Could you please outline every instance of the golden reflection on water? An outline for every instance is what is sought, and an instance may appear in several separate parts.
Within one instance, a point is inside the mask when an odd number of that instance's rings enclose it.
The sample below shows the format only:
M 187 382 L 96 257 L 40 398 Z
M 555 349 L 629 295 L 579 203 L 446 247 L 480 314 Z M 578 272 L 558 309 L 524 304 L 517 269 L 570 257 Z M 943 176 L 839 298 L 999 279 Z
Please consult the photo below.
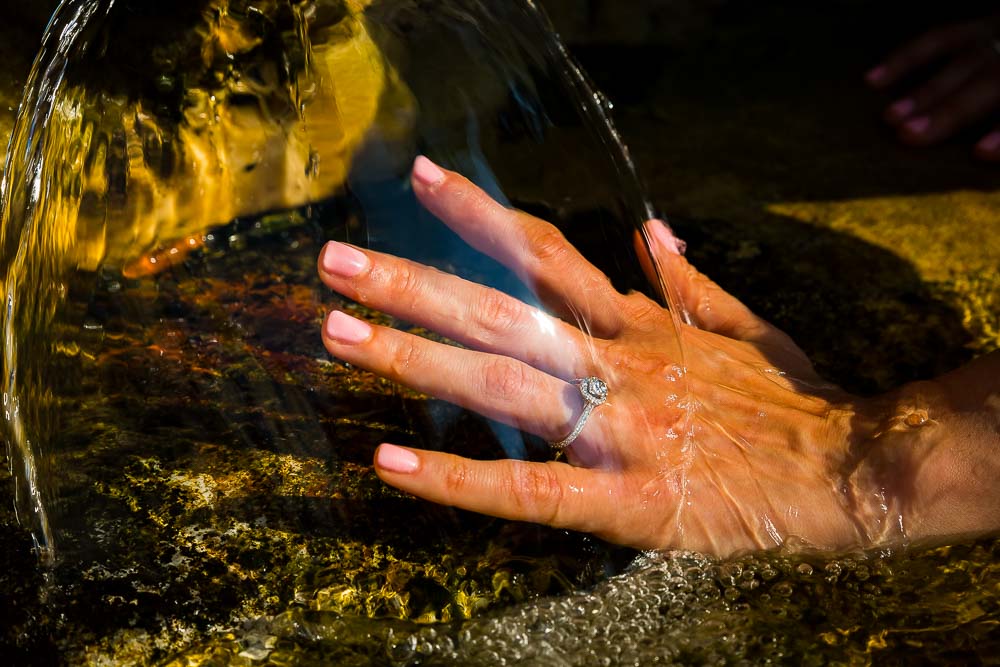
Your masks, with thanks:
M 201 73 L 211 84 L 190 88 L 180 123 L 142 100 L 95 96 L 86 85 L 70 92 L 55 117 L 50 159 L 65 161 L 72 204 L 52 202 L 51 242 L 76 270 L 110 264 L 142 278 L 133 285 L 136 304 L 170 301 L 172 315 L 152 326 L 111 318 L 82 342 L 105 338 L 104 356 L 94 356 L 68 335 L 53 342 L 54 355 L 81 363 L 89 380 L 63 399 L 72 433 L 89 440 L 60 461 L 82 487 L 77 503 L 115 511 L 95 522 L 101 539 L 130 551 L 124 568 L 106 572 L 98 562 L 62 594 L 112 609 L 122 623 L 103 636 L 74 637 L 73 655 L 95 661 L 144 662 L 174 655 L 174 664 L 354 662 L 498 664 L 497 658 L 550 660 L 564 656 L 678 662 L 823 656 L 861 663 L 890 651 L 905 656 L 934 635 L 937 649 L 967 650 L 999 623 L 997 547 L 991 543 L 929 551 L 912 560 L 876 554 L 834 561 L 765 554 L 722 564 L 686 555 L 648 558 L 631 574 L 579 593 L 601 573 L 573 578 L 593 545 L 550 533 L 526 556 L 518 528 L 501 532 L 487 520 L 456 521 L 446 546 L 420 536 L 454 520 L 381 487 L 366 461 L 372 444 L 403 429 L 377 401 L 423 401 L 324 360 L 307 343 L 325 306 L 297 284 L 268 284 L 266 272 L 235 265 L 231 281 L 213 278 L 176 285 L 156 274 L 178 244 L 196 247 L 207 230 L 234 218 L 322 198 L 340 189 L 363 136 L 375 130 L 405 142 L 414 102 L 376 45 L 359 13 L 365 3 L 346 3 L 346 13 L 315 17 L 305 53 L 311 65 L 287 80 L 265 64 L 247 77 L 259 39 L 234 13 L 208 14 L 199 34 Z M 219 406 L 182 400 L 191 385 L 257 390 L 269 382 L 260 369 L 276 369 L 313 387 L 337 387 L 319 397 L 327 405 L 369 401 L 367 414 L 321 414 L 323 426 L 337 429 L 349 452 L 335 466 L 322 456 L 229 445 L 183 421 L 193 414 L 211 417 Z M 774 204 L 773 213 L 843 229 L 911 257 L 930 279 L 957 285 L 963 269 L 969 277 L 995 238 L 946 232 L 939 246 L 948 259 L 918 249 L 919 230 L 904 224 L 916 209 L 955 210 L 974 217 L 996 205 L 995 194 L 960 193 L 902 200 Z M 196 320 L 210 312 L 247 329 L 270 316 L 293 322 L 301 333 L 270 347 L 257 340 L 200 339 Z M 307 219 L 271 220 L 283 242 L 300 244 L 303 266 L 280 267 L 286 276 L 314 274 Z M 996 339 L 996 304 L 969 302 L 967 319 L 987 341 Z M 284 425 L 303 415 L 282 413 L 280 404 L 243 417 L 233 430 L 257 428 L 260 414 Z M 182 421 L 175 433 L 157 431 L 142 413 L 164 422 Z M 136 368 L 162 380 L 159 392 L 147 392 Z M 370 534 L 348 523 L 338 511 L 368 518 Z M 252 348 L 254 366 L 234 367 L 233 354 Z M 134 423 L 105 422 L 123 403 Z M 975 280 L 997 280 L 995 263 L 986 262 Z M 87 477 L 102 466 L 122 473 L 114 478 Z M 215 604 L 228 616 L 201 619 Z M 281 3 L 252 3 L 271 12 Z
M 64 163 L 62 188 L 49 216 L 50 251 L 82 270 L 94 270 L 99 266 L 124 267 L 126 276 L 162 270 L 162 262 L 179 261 L 213 227 L 245 215 L 297 207 L 329 196 L 343 186 L 355 151 L 370 132 L 405 134 L 414 103 L 371 37 L 361 14 L 368 1 L 299 6 L 283 57 L 306 61 L 283 72 L 264 41 L 276 36 L 259 31 L 260 21 L 279 21 L 280 2 L 243 6 L 237 16 L 235 3 L 216 0 L 203 9 L 204 21 L 193 29 L 194 38 L 155 47 L 152 61 L 164 70 L 156 82 L 165 92 L 136 98 L 101 89 L 100 82 L 68 87 L 48 127 L 47 159 Z M 180 109 L 162 109 L 163 99 L 175 99 L 181 85 Z
M 960 310 L 963 325 L 972 337 L 969 346 L 980 354 L 1000 349 L 1000 238 L 997 232 L 997 219 L 1000 208 L 1000 191 L 959 190 L 955 191 L 828 201 L 779 202 L 765 206 L 768 212 L 806 223 L 846 233 L 877 247 L 881 247 L 911 264 L 922 281 L 930 290 Z

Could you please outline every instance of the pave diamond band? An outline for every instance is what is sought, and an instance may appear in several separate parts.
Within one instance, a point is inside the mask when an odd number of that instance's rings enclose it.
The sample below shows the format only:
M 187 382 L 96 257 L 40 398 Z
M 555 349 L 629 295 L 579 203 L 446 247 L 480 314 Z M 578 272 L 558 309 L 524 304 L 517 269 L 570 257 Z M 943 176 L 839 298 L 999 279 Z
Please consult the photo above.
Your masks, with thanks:
M 566 437 L 561 440 L 549 443 L 552 448 L 558 452 L 563 451 L 575 441 L 582 431 L 589 417 L 595 408 L 605 403 L 608 396 L 608 387 L 606 382 L 596 377 L 588 377 L 574 380 L 573 384 L 577 386 L 584 401 L 584 408 L 572 431 Z

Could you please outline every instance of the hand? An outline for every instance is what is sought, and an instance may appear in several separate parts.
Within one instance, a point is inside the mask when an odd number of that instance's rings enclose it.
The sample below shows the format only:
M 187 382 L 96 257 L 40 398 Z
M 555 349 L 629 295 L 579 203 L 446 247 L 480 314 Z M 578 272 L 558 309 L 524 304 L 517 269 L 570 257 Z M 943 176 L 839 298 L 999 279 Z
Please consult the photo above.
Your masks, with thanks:
M 930 67 L 933 73 L 923 84 L 909 91 L 888 107 L 885 113 L 886 121 L 896 127 L 901 141 L 916 146 L 934 144 L 950 137 L 963 128 L 1000 114 L 1000 39 L 997 34 L 997 20 L 980 20 L 947 26 L 927 33 L 899 49 L 866 75 L 868 83 L 878 89 L 886 89 Z M 976 143 L 975 154 L 983 160 L 1000 160 L 1000 125 Z
M 683 324 L 643 294 L 622 295 L 547 222 L 498 204 L 464 178 L 419 157 L 411 179 L 419 201 L 473 247 L 508 266 L 562 318 L 539 311 L 507 295 L 403 259 L 334 242 L 325 246 L 318 265 L 324 283 L 342 295 L 457 340 L 464 349 L 367 323 L 337 311 L 328 315 L 323 334 L 327 350 L 340 359 L 556 442 L 571 432 L 583 405 L 572 379 L 594 375 L 608 381 L 608 403 L 597 407 L 579 437 L 567 450 L 567 462 L 477 461 L 443 453 L 382 444 L 375 457 L 376 472 L 387 483 L 427 500 L 501 517 L 590 532 L 607 540 L 640 548 L 683 548 L 718 554 L 784 546 L 841 549 L 899 539 L 903 508 L 911 506 L 907 480 L 894 478 L 902 459 L 886 455 L 870 439 L 897 430 L 892 420 L 883 429 L 875 415 L 887 402 L 864 402 L 823 381 L 790 339 L 691 267 L 677 249 L 677 242 L 663 223 L 651 220 L 644 229 L 664 279 L 693 323 Z M 646 263 L 647 276 L 655 278 L 652 263 Z

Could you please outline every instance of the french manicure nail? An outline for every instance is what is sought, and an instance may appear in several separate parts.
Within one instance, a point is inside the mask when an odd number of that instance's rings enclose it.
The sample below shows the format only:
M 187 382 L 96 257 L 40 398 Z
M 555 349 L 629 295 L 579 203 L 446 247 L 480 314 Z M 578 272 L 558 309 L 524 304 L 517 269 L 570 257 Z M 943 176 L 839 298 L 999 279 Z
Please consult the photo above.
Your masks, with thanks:
M 322 252 L 321 263 L 323 270 L 330 274 L 345 277 L 355 277 L 363 271 L 368 264 L 367 256 L 359 250 L 339 242 L 332 241 L 327 243 Z
M 865 78 L 870 84 L 877 85 L 881 83 L 885 80 L 887 72 L 886 68 L 880 65 L 872 69 L 866 73 Z
M 409 474 L 415 472 L 419 468 L 420 462 L 416 454 L 409 450 L 389 444 L 382 444 L 378 449 L 376 455 L 376 465 L 386 471 L 405 474 Z
M 889 115 L 896 120 L 901 120 L 909 116 L 915 110 L 916 106 L 915 101 L 909 98 L 905 98 L 896 102 L 889 107 Z
M 650 232 L 656 244 L 672 254 L 679 255 L 681 254 L 685 246 L 684 242 L 677 238 L 665 223 L 660 220 L 652 220 L 647 224 L 647 228 Z
M 979 141 L 976 147 L 977 150 L 988 153 L 993 153 L 1000 149 L 1000 131 L 996 131 L 987 135 Z
M 367 323 L 340 311 L 332 311 L 327 318 L 325 326 L 326 335 L 335 341 L 346 344 L 357 344 L 368 340 L 372 333 L 372 327 Z
M 904 125 L 906 130 L 914 134 L 921 135 L 926 133 L 930 126 L 930 118 L 926 116 L 921 116 L 908 121 Z
M 413 176 L 417 181 L 425 186 L 434 186 L 444 180 L 446 174 L 433 162 L 424 156 L 418 156 L 414 162 L 413 171 Z

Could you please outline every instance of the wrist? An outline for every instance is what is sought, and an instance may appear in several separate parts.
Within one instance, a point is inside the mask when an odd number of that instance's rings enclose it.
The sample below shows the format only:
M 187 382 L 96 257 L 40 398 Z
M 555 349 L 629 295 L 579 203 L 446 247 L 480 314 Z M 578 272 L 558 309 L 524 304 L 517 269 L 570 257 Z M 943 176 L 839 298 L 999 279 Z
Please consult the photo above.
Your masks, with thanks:
M 858 529 L 864 546 L 907 544 L 923 536 L 921 517 L 924 513 L 925 494 L 918 491 L 918 486 L 927 489 L 925 484 L 917 484 L 924 468 L 933 458 L 938 443 L 943 441 L 942 430 L 945 398 L 942 388 L 934 382 L 917 382 L 866 402 L 864 425 L 856 436 L 856 465 L 852 468 L 848 489 L 853 502 Z
M 1000 491 L 995 480 L 1000 479 L 1000 390 L 994 378 L 1000 377 L 1000 355 L 991 355 L 934 381 L 912 383 L 868 403 L 871 427 L 859 440 L 857 462 L 848 481 L 856 504 L 859 529 L 868 545 L 901 544 L 979 535 L 1000 529 Z

